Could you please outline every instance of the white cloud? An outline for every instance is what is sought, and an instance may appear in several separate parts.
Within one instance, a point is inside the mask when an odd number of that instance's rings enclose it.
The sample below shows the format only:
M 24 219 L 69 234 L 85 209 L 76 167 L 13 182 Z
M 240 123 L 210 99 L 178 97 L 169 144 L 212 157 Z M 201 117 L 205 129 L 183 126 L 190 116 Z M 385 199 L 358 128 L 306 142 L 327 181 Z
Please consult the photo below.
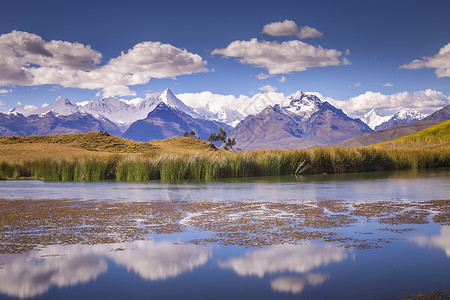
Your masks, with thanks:
M 301 27 L 301 28 L 297 34 L 297 37 L 301 39 L 310 38 L 320 37 L 323 36 L 323 33 L 314 28 L 307 26 L 303 26 L 305 27 Z
M 233 95 L 227 95 L 215 94 L 209 91 L 205 91 L 200 93 L 189 93 L 177 94 L 176 96 L 187 105 L 199 110 L 208 110 L 217 113 L 228 110 L 236 110 L 245 117 L 250 114 L 255 114 L 260 112 L 269 105 L 279 104 L 285 100 L 285 95 L 282 93 L 271 92 L 267 93 L 258 93 L 251 97 L 244 95 L 237 97 Z
M 383 86 L 388 87 L 393 87 L 393 84 L 390 82 L 386 82 L 388 83 L 383 84 Z
M 268 79 L 266 78 L 270 77 L 270 75 L 263 73 L 259 73 L 256 77 L 257 77 L 257 79 L 261 80 Z
M 277 80 L 282 83 L 286 81 L 286 80 L 285 76 L 282 76 Z
M 321 32 L 314 28 L 308 26 L 304 26 L 299 28 L 295 22 L 291 20 L 285 20 L 281 22 L 275 22 L 264 25 L 262 32 L 272 36 L 285 36 L 296 35 L 299 39 L 320 37 L 324 35 Z
M 22 102 L 18 101 L 16 104 L 19 106 L 22 106 L 23 105 Z
M 264 25 L 263 30 L 262 32 L 272 36 L 286 36 L 293 35 L 297 34 L 297 33 L 299 29 L 297 25 L 294 21 L 290 20 L 286 20 L 282 22 L 275 22 Z
M 278 89 L 277 88 L 273 86 L 269 85 L 265 85 L 263 86 L 258 88 L 258 90 L 260 90 L 267 93 L 274 92 Z
M 141 42 L 104 65 L 99 66 L 102 54 L 87 45 L 62 41 L 53 41 L 47 42 L 37 35 L 19 31 L 14 31 L 7 34 L 0 35 L 0 86 L 14 84 L 18 85 L 33 86 L 48 84 L 54 84 L 64 87 L 68 87 L 88 89 L 102 89 L 104 96 L 119 95 L 117 96 L 136 95 L 127 86 L 147 83 L 152 78 L 171 78 L 176 76 L 208 71 L 206 67 L 207 62 L 202 59 L 199 55 L 191 53 L 184 49 L 177 48 L 171 45 L 158 42 Z
M 36 106 L 32 105 L 25 105 L 23 109 L 24 110 L 33 110 L 37 108 Z
M 267 41 L 259 41 L 255 38 L 248 41 L 234 41 L 225 48 L 212 50 L 212 54 L 219 54 L 228 57 L 233 57 L 240 58 L 239 62 L 245 64 L 249 64 L 264 68 L 272 75 L 277 74 L 281 74 L 304 71 L 309 68 L 315 67 L 336 66 L 343 64 L 338 58 L 343 54 L 339 51 L 334 49 L 325 49 L 320 46 L 315 46 L 296 40 L 288 41 L 280 43 L 276 41 L 269 42 Z
M 401 66 L 399 68 L 408 69 L 433 68 L 436 69 L 435 72 L 436 76 L 440 78 L 443 77 L 450 77 L 450 42 L 448 44 L 442 47 L 437 54 L 431 57 L 423 57 L 422 60 L 416 59 L 409 63 Z
M 369 91 L 363 94 L 356 96 L 344 101 L 324 97 L 324 99 L 333 105 L 343 110 L 351 116 L 361 116 L 373 108 L 380 110 L 390 111 L 394 113 L 400 110 L 405 109 L 409 110 L 414 109 L 424 114 L 430 114 L 441 108 L 450 104 L 450 98 L 442 93 L 431 89 L 426 89 L 428 90 L 411 93 L 407 92 L 401 92 L 390 95 L 385 95 L 378 92 L 373 92 Z M 320 99 L 322 99 L 322 95 L 318 94 Z
M 0 94 L 5 94 L 13 92 L 12 91 L 10 88 L 10 90 L 4 89 L 0 89 Z
M 359 83 L 355 83 L 351 86 L 354 87 L 360 87 L 361 85 L 361 83 L 357 82 Z

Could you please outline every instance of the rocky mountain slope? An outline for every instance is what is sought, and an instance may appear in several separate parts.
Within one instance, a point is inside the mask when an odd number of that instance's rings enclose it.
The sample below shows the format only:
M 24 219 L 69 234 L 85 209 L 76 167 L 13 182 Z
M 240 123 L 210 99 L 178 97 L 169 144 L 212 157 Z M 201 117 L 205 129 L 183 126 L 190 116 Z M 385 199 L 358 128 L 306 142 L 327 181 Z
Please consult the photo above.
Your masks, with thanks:
M 326 102 L 322 102 L 317 96 L 300 92 L 290 95 L 283 103 L 273 106 L 269 106 L 259 114 L 247 116 L 242 122 L 238 124 L 235 131 L 232 135 L 236 140 L 237 144 L 236 147 L 243 150 L 254 149 L 295 148 L 303 148 L 332 143 L 340 141 L 368 132 L 373 131 L 364 123 L 358 119 L 353 119 L 349 117 L 339 109 Z

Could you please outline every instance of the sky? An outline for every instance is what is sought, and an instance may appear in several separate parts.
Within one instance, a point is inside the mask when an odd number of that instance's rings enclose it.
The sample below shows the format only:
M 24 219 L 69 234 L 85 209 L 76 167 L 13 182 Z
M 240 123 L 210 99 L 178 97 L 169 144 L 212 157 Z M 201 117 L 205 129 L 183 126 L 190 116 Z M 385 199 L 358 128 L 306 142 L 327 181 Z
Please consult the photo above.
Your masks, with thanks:
M 450 0 L 330 1 L 209 1 L 41 1 L 9 1 L 2 3 L 0 13 L 0 111 L 6 111 L 13 107 L 22 108 L 28 105 L 40 106 L 53 101 L 59 96 L 78 102 L 109 96 L 130 100 L 169 88 L 183 100 L 193 105 L 201 105 L 200 101 L 223 101 L 223 95 L 229 95 L 228 103 L 234 99 L 251 99 L 263 92 L 273 101 L 298 91 L 313 92 L 352 115 L 361 115 L 372 107 L 390 112 L 403 108 L 414 108 L 427 114 L 450 103 Z

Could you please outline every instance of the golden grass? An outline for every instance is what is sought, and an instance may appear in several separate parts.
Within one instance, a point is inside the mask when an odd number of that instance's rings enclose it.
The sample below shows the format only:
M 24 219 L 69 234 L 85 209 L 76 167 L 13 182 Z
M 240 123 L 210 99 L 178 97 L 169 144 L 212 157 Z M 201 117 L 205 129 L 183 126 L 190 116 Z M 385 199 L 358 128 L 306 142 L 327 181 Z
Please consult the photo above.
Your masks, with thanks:
M 376 145 L 390 148 L 409 147 L 446 147 L 450 146 L 450 120 L 448 120 L 428 128 L 407 136 L 400 137 L 392 141 L 384 142 Z
M 388 148 L 381 146 L 372 146 L 346 149 L 340 148 L 318 148 L 291 150 L 267 150 L 240 152 L 232 152 L 219 149 L 210 143 L 191 137 L 180 137 L 148 143 L 142 143 L 123 139 L 100 131 L 82 134 L 30 137 L 0 137 L 0 178 L 19 178 L 28 177 L 47 180 L 94 180 L 113 179 L 121 181 L 144 181 L 153 179 L 172 180 L 209 180 L 219 178 L 290 175 L 299 173 L 306 174 L 335 173 L 450 167 L 450 146 L 433 147 L 414 147 Z

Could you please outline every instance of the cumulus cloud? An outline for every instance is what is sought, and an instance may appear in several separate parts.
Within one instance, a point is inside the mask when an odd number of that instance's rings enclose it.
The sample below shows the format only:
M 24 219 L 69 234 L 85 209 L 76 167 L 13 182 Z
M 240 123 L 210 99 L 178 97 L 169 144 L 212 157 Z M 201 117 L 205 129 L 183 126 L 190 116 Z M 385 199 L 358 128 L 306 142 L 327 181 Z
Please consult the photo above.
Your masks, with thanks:
M 257 79 L 261 80 L 268 79 L 266 78 L 270 77 L 270 75 L 263 73 L 259 73 L 256 77 L 257 77 Z
M 359 83 L 355 83 L 351 86 L 354 87 L 360 87 L 361 85 L 361 83 L 357 82 Z
M 383 86 L 388 87 L 393 87 L 393 84 L 390 82 L 386 82 L 388 83 L 383 84 Z
M 5 94 L 13 92 L 12 91 L 11 89 L 7 90 L 9 89 L 0 89 L 0 94 Z
M 290 20 L 286 20 L 282 22 L 275 22 L 264 25 L 263 30 L 262 32 L 272 36 L 284 36 L 295 35 L 298 31 L 299 29 L 297 25 L 294 21 Z
M 285 95 L 282 93 L 272 92 L 255 94 L 251 97 L 245 95 L 241 95 L 237 97 L 233 95 L 227 95 L 215 94 L 209 91 L 205 91 L 200 93 L 189 93 L 177 94 L 176 96 L 186 104 L 202 112 L 207 110 L 216 113 L 232 110 L 238 111 L 244 117 L 250 114 L 255 114 L 260 112 L 269 105 L 279 104 L 285 100 Z
M 336 66 L 343 64 L 338 58 L 342 56 L 342 52 L 334 49 L 325 49 L 320 46 L 315 46 L 296 40 L 288 41 L 280 43 L 276 41 L 269 42 L 267 41 L 258 41 L 255 37 L 249 41 L 234 41 L 225 48 L 212 50 L 212 54 L 218 54 L 227 57 L 231 57 L 240 58 L 239 63 L 248 64 L 267 69 L 270 75 L 304 71 L 309 68 L 315 67 Z
M 431 89 L 426 89 L 428 90 L 411 93 L 407 92 L 401 92 L 390 95 L 385 95 L 378 92 L 369 91 L 363 94 L 356 96 L 344 101 L 325 97 L 319 94 L 317 95 L 322 99 L 341 109 L 352 116 L 357 117 L 361 116 L 373 108 L 387 111 L 396 112 L 403 109 L 414 109 L 424 114 L 429 114 L 441 108 L 450 104 L 450 98 L 442 93 Z
M 308 26 L 304 26 L 299 28 L 295 22 L 291 20 L 285 20 L 281 22 L 275 22 L 264 25 L 262 32 L 272 36 L 285 36 L 296 35 L 299 39 L 320 37 L 324 35 L 321 32 L 314 28 Z
M 304 26 L 303 28 L 302 26 L 297 34 L 297 37 L 301 38 L 299 39 L 312 38 L 319 37 L 323 36 L 323 33 L 322 33 L 316 29 L 308 26 Z
M 273 86 L 269 85 L 265 85 L 263 86 L 258 88 L 258 90 L 260 90 L 267 93 L 274 92 L 278 89 L 277 88 Z
M 401 66 L 399 68 L 408 69 L 433 68 L 436 69 L 435 72 L 436 76 L 440 78 L 443 77 L 450 77 L 450 42 L 448 44 L 442 47 L 437 54 L 431 57 L 424 57 L 420 60 L 421 59 L 416 59 L 409 63 Z
M 117 96 L 136 95 L 127 86 L 147 83 L 152 78 L 167 78 L 200 72 L 207 72 L 206 62 L 198 55 L 176 47 L 158 42 L 142 42 L 136 45 L 131 49 L 122 52 L 120 56 L 112 59 L 104 65 L 99 65 L 103 54 L 92 49 L 90 45 L 86 45 L 64 41 L 54 41 L 46 42 L 39 35 L 18 31 L 14 31 L 7 34 L 0 35 L 0 86 L 13 84 L 28 86 L 34 86 L 48 84 L 55 84 L 66 87 L 89 89 L 101 89 L 104 96 L 119 95 Z
M 282 76 L 277 80 L 282 83 L 286 81 L 286 80 L 285 76 Z

